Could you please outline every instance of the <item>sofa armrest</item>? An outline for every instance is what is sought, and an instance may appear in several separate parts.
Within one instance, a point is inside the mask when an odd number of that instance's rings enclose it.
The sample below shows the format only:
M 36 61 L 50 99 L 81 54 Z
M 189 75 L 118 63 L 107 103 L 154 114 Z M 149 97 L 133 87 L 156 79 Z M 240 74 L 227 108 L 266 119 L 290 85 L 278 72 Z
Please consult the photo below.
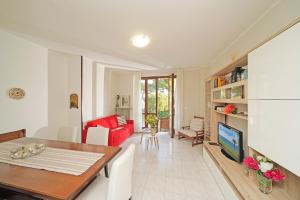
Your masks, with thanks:
M 134 124 L 134 120 L 126 120 L 127 122 L 127 124 Z

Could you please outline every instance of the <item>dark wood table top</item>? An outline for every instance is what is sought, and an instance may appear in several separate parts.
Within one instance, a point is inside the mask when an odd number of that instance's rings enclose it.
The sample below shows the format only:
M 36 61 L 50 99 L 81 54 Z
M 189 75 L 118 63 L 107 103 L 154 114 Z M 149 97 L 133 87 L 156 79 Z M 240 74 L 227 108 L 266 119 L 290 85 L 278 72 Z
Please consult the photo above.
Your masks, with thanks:
M 48 140 L 23 137 L 17 140 L 30 141 L 30 142 L 43 143 L 49 147 L 91 152 L 101 153 L 106 154 L 85 172 L 79 176 L 36 169 L 0 163 L 0 187 L 28 194 L 45 199 L 73 199 L 92 181 L 99 172 L 111 159 L 117 155 L 121 148 L 117 147 L 113 147 L 94 145 Z

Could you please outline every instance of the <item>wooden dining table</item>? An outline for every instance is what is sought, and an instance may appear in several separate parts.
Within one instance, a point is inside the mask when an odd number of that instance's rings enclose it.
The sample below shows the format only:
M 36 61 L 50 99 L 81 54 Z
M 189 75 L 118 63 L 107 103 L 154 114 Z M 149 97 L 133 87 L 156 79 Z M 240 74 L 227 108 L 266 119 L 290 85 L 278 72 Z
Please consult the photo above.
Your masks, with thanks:
M 43 199 L 52 199 L 67 200 L 76 198 L 76 197 L 99 173 L 102 168 L 120 152 L 121 148 L 119 147 L 114 147 L 95 145 L 49 140 L 40 139 L 25 137 L 26 135 L 24 130 L 15 131 L 4 134 L 0 134 L 0 142 L 11 141 L 15 140 L 27 142 L 42 143 L 49 147 L 73 150 L 80 151 L 100 153 L 104 154 L 104 156 L 93 164 L 89 169 L 79 176 L 74 175 L 43 170 L 7 164 L 0 162 L 0 188 L 11 190 Z

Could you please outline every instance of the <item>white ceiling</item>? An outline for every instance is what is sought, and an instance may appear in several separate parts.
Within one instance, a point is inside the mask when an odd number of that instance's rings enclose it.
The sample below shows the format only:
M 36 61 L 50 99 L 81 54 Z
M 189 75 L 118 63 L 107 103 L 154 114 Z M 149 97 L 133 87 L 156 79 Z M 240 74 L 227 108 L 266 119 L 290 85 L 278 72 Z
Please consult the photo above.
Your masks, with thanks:
M 250 26 L 253 22 L 278 0 L 150 0 L 25 0 L 0 0 L 0 28 L 15 32 L 31 38 L 38 38 L 41 43 L 46 44 L 51 48 L 53 43 L 79 49 L 78 52 L 83 49 L 87 52 L 97 55 L 107 55 L 129 62 L 125 66 L 136 63 L 146 66 L 152 66 L 160 68 L 170 67 L 204 67 L 227 46 L 244 30 Z M 144 49 L 138 49 L 132 46 L 130 42 L 132 35 L 143 32 L 149 35 L 152 40 L 149 46 Z

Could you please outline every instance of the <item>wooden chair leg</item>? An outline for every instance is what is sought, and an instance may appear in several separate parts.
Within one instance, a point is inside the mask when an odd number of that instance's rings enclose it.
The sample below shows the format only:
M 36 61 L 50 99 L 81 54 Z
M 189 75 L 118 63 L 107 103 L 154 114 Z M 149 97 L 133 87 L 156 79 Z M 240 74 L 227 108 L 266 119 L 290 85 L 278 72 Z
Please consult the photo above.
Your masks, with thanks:
M 184 138 L 179 132 L 178 136 L 178 140 L 182 139 L 183 138 Z
M 109 178 L 108 166 L 106 164 L 104 168 L 105 173 L 105 177 L 108 178 Z

